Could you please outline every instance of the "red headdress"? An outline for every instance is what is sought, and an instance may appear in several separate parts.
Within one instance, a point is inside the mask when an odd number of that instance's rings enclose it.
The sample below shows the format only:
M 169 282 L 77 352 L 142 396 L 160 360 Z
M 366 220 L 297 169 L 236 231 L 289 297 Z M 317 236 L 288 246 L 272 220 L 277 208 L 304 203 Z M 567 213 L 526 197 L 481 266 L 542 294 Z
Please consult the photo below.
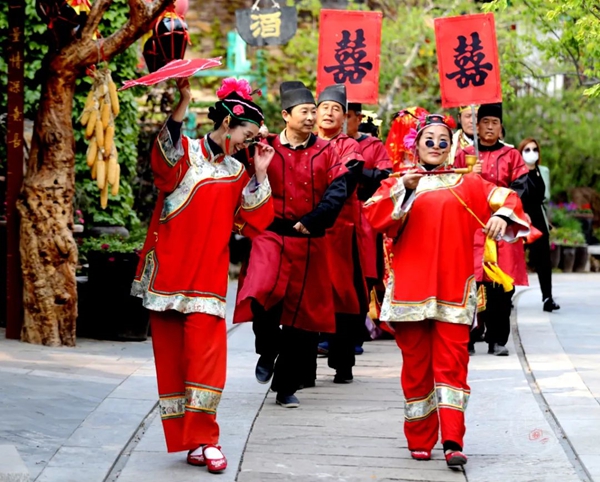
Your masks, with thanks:
M 392 162 L 394 172 L 400 171 L 405 163 L 413 165 L 416 161 L 414 151 L 405 147 L 404 140 L 407 135 L 411 134 L 411 129 L 415 130 L 420 119 L 429 114 L 427 110 L 421 107 L 409 107 L 399 111 L 392 121 L 392 125 L 386 140 L 386 148 L 389 156 Z

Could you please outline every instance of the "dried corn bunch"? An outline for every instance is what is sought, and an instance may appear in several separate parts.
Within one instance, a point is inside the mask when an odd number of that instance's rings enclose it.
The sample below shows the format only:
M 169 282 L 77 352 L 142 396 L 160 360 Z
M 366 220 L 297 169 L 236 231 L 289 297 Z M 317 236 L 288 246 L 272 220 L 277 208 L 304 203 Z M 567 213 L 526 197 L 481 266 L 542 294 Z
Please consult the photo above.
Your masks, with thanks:
M 89 142 L 87 153 L 87 164 L 91 169 L 91 177 L 96 180 L 98 188 L 101 192 L 100 201 L 103 210 L 107 207 L 109 191 L 112 195 L 117 195 L 119 191 L 120 165 L 118 163 L 118 155 L 114 143 L 115 128 L 114 121 L 119 112 L 119 104 L 116 86 L 111 77 L 110 69 L 105 68 L 94 71 L 94 82 L 87 98 L 84 110 L 80 118 L 80 122 L 85 128 L 85 134 Z

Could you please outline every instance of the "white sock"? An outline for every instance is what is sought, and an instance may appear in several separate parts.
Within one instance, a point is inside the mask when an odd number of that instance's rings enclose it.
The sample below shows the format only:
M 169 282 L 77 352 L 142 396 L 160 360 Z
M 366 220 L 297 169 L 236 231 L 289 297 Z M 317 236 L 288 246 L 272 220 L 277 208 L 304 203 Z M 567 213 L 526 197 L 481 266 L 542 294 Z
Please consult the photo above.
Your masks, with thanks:
M 215 447 L 209 447 L 205 449 L 204 454 L 205 458 L 208 459 L 218 459 L 223 457 L 223 455 L 221 451 Z
M 203 447 L 205 446 L 201 446 L 196 449 L 197 450 L 192 451 L 190 455 L 195 456 L 202 456 L 203 454 Z

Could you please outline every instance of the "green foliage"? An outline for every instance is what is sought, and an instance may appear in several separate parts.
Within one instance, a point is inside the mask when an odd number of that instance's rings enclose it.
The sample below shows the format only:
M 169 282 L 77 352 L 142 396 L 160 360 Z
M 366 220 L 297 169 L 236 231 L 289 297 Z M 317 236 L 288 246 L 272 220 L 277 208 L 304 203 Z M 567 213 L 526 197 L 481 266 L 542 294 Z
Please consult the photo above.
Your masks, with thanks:
M 569 192 L 575 186 L 588 186 L 600 191 L 600 138 L 597 134 L 597 126 L 600 121 L 600 100 L 582 97 L 579 91 L 565 91 L 561 98 L 545 96 L 533 96 L 515 97 L 505 102 L 504 109 L 505 113 L 504 120 L 508 142 L 517 145 L 525 137 L 534 137 L 541 145 L 541 156 L 543 164 L 549 167 L 552 181 L 551 183 L 552 197 Z
M 586 242 L 585 237 L 580 228 L 579 230 L 562 227 L 551 230 L 550 235 L 550 242 L 554 244 L 565 246 L 585 246 Z
M 86 257 L 89 252 L 98 251 L 110 253 L 126 253 L 137 252 L 141 250 L 143 246 L 145 238 L 145 232 L 141 229 L 131 234 L 128 238 L 124 238 L 118 235 L 113 235 L 105 234 L 98 237 L 88 237 L 83 240 L 78 249 L 80 256 Z
M 87 144 L 84 140 L 84 132 L 77 120 L 81 113 L 92 82 L 91 77 L 85 77 L 78 80 L 73 105 L 73 121 L 76 146 L 76 188 L 75 207 L 83 211 L 88 222 L 98 225 L 122 225 L 130 228 L 140 223 L 133 208 L 133 193 L 130 183 L 134 176 L 137 162 L 137 141 L 138 133 L 137 116 L 138 108 L 135 95 L 140 92 L 132 89 L 119 93 L 121 111 L 115 122 L 115 141 L 121 166 L 120 192 L 118 196 L 109 196 L 109 203 L 106 210 L 101 210 L 99 200 L 100 192 L 90 178 L 90 171 L 85 162 Z M 51 43 L 50 33 L 35 11 L 35 0 L 26 0 L 25 56 L 25 118 L 35 119 L 44 76 L 44 58 Z M 113 79 L 118 85 L 124 80 L 140 76 L 137 67 L 139 61 L 137 45 L 133 45 L 127 51 L 113 59 L 108 65 L 112 72 Z M 104 15 L 98 29 L 105 36 L 110 35 L 127 21 L 129 12 L 127 0 L 114 0 L 111 6 Z M 0 41 L 4 46 L 7 41 L 7 5 L 4 1 L 0 13 Z M 5 86 L 7 68 L 4 56 L 0 60 L 0 80 Z M 0 92 L 0 105 L 2 112 L 6 112 L 6 88 Z M 5 159 L 5 151 L 0 151 L 0 155 Z M 2 142 L 0 149 L 6 148 Z

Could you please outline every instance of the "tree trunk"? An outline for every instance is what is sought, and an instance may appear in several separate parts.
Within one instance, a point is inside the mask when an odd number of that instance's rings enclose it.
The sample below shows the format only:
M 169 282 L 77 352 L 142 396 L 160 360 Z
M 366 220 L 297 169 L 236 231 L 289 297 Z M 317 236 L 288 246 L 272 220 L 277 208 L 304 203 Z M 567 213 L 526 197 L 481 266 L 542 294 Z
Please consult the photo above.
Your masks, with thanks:
M 21 196 L 18 207 L 21 216 L 20 243 L 24 291 L 24 321 L 21 337 L 22 341 L 51 346 L 74 346 L 77 309 L 76 277 L 77 249 L 72 233 L 73 219 L 72 201 L 75 189 L 74 168 L 74 141 L 72 121 L 72 106 L 76 75 L 73 68 L 62 65 L 56 56 L 50 66 L 43 88 L 33 134 L 31 150 Z

